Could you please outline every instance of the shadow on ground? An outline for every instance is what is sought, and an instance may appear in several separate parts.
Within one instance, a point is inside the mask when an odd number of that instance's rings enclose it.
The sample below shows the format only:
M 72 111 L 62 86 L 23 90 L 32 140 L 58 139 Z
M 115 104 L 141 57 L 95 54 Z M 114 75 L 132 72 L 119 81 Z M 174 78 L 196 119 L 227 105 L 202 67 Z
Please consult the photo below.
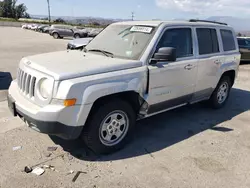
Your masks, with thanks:
M 0 70 L 0 90 L 7 90 L 9 87 L 12 81 L 12 77 L 10 72 L 1 72 Z
M 240 65 L 249 65 L 250 63 L 250 61 L 242 61 L 241 60 Z
M 200 104 L 192 105 L 184 107 L 149 118 L 138 122 L 135 131 L 135 139 L 121 151 L 108 156 L 97 156 L 84 147 L 79 140 L 73 141 L 64 141 L 55 137 L 51 137 L 54 142 L 60 145 L 74 156 L 82 160 L 109 161 L 130 158 L 147 154 L 153 154 L 153 153 L 164 149 L 170 146 L 178 143 L 208 129 L 226 134 L 228 132 L 233 131 L 233 129 L 226 128 L 226 126 L 215 126 L 233 118 L 249 110 L 250 108 L 250 92 L 248 91 L 237 89 L 232 89 L 230 98 L 227 104 L 223 109 L 215 110 L 205 107 Z

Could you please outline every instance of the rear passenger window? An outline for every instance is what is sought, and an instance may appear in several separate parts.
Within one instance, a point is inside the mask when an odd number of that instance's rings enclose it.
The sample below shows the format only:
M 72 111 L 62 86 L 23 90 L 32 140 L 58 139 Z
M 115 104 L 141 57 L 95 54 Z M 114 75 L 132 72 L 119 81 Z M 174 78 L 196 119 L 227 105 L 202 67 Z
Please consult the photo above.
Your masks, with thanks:
M 192 32 L 193 31 L 189 28 L 177 28 L 175 29 L 168 29 L 163 35 L 159 43 L 158 42 L 157 50 L 162 47 L 172 47 L 176 49 L 176 52 L 177 58 L 192 56 L 193 54 Z
M 219 52 L 219 48 L 218 41 L 217 33 L 215 29 L 202 28 L 198 28 L 197 30 L 196 28 L 197 33 L 199 49 L 199 54 L 202 55 L 215 53 Z
M 236 50 L 236 47 L 234 37 L 232 31 L 228 30 L 223 30 L 219 31 L 221 32 L 222 39 L 224 51 L 229 51 Z

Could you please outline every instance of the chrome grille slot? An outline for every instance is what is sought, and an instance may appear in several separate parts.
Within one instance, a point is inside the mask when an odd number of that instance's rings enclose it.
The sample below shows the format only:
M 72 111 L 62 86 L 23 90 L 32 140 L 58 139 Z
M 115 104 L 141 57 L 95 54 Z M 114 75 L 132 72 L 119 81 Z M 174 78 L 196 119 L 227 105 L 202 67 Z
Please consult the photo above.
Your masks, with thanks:
M 31 75 L 32 74 L 29 74 L 20 69 L 18 70 L 17 81 L 18 87 L 21 92 L 25 95 L 30 98 L 34 97 L 34 93 L 36 81 L 36 77 Z
M 27 80 L 25 87 L 25 93 L 28 94 L 29 94 L 30 88 L 31 75 L 28 75 Z
M 25 87 L 26 81 L 27 73 L 24 73 L 23 75 L 22 82 L 22 86 L 21 89 L 23 93 L 25 91 Z
M 34 97 L 35 85 L 36 81 L 36 77 L 32 77 L 31 86 L 30 93 L 31 97 Z

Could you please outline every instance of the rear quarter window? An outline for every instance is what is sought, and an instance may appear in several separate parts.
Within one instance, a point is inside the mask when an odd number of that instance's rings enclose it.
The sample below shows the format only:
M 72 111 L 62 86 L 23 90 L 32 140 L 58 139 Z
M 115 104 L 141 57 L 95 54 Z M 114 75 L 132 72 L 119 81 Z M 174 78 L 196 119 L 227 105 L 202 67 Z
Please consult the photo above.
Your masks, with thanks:
M 220 31 L 222 39 L 223 47 L 224 51 L 231 51 L 236 50 L 236 48 L 235 39 L 232 31 L 231 30 L 227 30 L 224 29 L 220 30 Z

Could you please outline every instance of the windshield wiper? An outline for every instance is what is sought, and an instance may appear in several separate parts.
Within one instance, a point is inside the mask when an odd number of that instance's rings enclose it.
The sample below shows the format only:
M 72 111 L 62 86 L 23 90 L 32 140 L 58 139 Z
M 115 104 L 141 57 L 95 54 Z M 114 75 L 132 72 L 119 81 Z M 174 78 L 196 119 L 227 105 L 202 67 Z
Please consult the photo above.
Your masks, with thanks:
M 104 54 L 105 56 L 113 58 L 114 56 L 114 54 L 110 52 L 98 49 L 92 49 L 87 51 L 92 52 L 90 51 L 95 52 L 100 52 Z

